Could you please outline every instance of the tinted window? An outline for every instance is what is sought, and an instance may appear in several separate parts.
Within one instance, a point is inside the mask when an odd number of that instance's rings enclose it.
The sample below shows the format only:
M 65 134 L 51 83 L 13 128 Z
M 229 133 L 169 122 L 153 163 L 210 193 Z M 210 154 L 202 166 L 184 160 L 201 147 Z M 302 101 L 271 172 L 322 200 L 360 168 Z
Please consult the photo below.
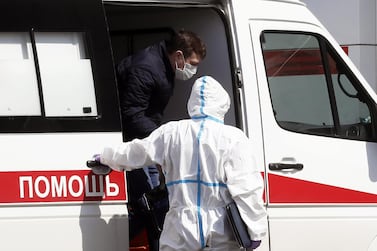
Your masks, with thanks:
M 358 82 L 340 59 L 324 40 L 311 34 L 265 32 L 262 36 L 262 46 L 272 104 L 276 121 L 282 128 L 293 131 L 305 133 L 364 140 L 369 140 L 373 139 L 372 120 L 372 110 L 368 107 L 373 107 L 371 100 Z
M 97 111 L 94 84 L 92 72 L 91 61 L 86 49 L 87 45 L 85 39 L 84 33 L 72 32 L 64 32 L 60 33 L 56 32 L 51 33 L 45 32 L 37 32 L 35 35 L 36 51 L 38 58 L 42 88 L 44 105 L 46 117 L 64 117 L 87 116 L 97 116 Z
M 69 0 L 61 1 L 39 0 L 0 1 L 0 133 L 11 132 L 71 132 L 94 131 L 120 131 L 120 117 L 116 81 L 107 25 L 102 0 Z
M 0 32 L 0 112 L 0 116 L 41 116 L 41 111 L 39 97 L 37 77 L 35 67 L 31 42 L 29 34 L 25 32 Z
M 86 44 L 83 38 L 83 34 L 75 32 L 56 33 L 35 33 L 35 43 L 32 44 L 29 33 L 15 33 L 0 33 L 0 81 L 1 85 L 0 100 L 0 116 L 43 116 L 50 117 L 96 116 L 97 112 L 93 78 L 90 58 L 87 57 L 85 48 Z M 33 47 L 35 47 L 39 65 L 37 70 L 34 57 Z M 39 94 L 38 80 L 38 76 L 41 80 L 41 91 Z

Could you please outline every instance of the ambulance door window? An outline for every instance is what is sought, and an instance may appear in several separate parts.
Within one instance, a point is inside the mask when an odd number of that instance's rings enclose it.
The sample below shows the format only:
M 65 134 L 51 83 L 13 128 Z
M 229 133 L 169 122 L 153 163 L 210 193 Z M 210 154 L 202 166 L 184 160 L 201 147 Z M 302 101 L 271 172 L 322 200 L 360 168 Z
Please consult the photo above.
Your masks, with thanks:
M 43 99 L 46 117 L 64 117 L 87 116 L 96 116 L 97 114 L 94 86 L 91 63 L 90 59 L 87 52 L 84 33 L 76 32 L 36 32 L 35 37 L 36 49 L 37 53 L 43 93 Z
M 264 32 L 261 37 L 263 53 L 273 109 L 275 118 L 279 126 L 287 130 L 303 133 L 361 140 L 373 140 L 372 113 L 373 106 L 370 98 L 357 80 L 347 68 L 345 64 L 335 52 L 322 37 L 311 34 L 292 33 Z
M 40 116 L 41 114 L 40 101 L 38 87 L 31 42 L 29 33 L 25 32 L 0 32 L 0 112 L 0 116 Z

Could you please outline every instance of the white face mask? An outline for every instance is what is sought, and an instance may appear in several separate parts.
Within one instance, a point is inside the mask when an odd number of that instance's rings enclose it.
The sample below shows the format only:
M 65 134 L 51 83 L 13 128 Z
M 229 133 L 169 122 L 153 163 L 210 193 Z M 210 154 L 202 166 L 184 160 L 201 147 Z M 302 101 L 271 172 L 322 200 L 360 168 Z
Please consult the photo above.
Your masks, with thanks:
M 175 77 L 176 79 L 183 80 L 187 80 L 191 78 L 192 76 L 196 74 L 197 70 L 197 66 L 194 66 L 190 64 L 185 62 L 183 69 L 180 69 L 177 64 L 177 62 L 176 61 Z

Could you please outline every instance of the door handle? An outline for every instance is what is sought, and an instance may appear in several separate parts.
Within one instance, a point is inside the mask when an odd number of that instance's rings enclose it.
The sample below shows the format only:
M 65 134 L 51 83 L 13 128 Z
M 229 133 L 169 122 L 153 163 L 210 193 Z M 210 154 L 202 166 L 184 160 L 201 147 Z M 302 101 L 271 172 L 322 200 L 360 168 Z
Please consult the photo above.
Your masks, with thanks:
M 282 163 L 270 163 L 269 165 L 269 169 L 273 171 L 286 170 L 299 170 L 299 171 L 303 169 L 303 164 L 298 163 L 294 164 Z

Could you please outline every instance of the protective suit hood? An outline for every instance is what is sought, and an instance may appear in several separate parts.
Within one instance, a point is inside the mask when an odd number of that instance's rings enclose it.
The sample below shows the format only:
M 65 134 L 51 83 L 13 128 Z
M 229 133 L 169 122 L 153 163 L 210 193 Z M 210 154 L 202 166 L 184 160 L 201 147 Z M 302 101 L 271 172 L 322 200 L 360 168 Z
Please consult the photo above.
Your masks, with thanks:
M 199 118 L 207 117 L 218 120 L 223 121 L 225 115 L 229 109 L 230 105 L 230 98 L 228 94 L 225 90 L 220 83 L 210 76 L 204 76 L 197 79 L 193 85 L 190 97 L 188 101 L 187 108 L 189 116 L 194 119 Z

